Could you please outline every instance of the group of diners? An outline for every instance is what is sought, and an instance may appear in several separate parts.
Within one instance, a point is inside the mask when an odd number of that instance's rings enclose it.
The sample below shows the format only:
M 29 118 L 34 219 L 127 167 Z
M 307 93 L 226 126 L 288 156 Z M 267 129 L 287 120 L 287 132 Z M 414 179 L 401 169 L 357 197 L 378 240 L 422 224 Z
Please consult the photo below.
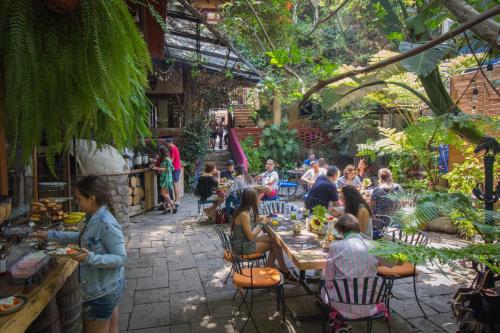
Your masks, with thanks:
M 253 178 L 249 175 L 243 165 L 235 165 L 234 160 L 228 160 L 226 164 L 226 169 L 221 171 L 217 169 L 214 162 L 205 162 L 204 172 L 198 178 L 195 190 L 195 195 L 202 201 L 209 201 L 213 202 L 211 206 L 204 209 L 205 214 L 211 218 L 215 218 L 216 210 L 225 202 L 227 210 L 231 207 L 238 207 L 240 199 L 240 195 L 241 191 L 258 185 L 259 189 L 258 194 L 260 199 L 267 197 L 277 197 L 278 191 L 279 174 L 274 170 L 274 161 L 270 159 L 266 161 L 265 171 Z M 228 180 L 231 184 L 227 190 L 220 189 L 220 185 L 228 183 Z
M 360 194 L 363 189 L 363 180 L 365 176 L 366 164 L 362 159 L 357 168 L 351 164 L 344 168 L 343 176 L 339 178 L 340 170 L 335 166 L 329 166 L 324 174 L 317 176 L 309 190 L 305 196 L 305 207 L 311 209 L 319 205 L 323 206 L 327 208 L 332 208 L 332 212 L 336 215 L 336 207 L 343 206 L 345 213 L 349 213 L 355 216 L 359 221 L 361 233 L 369 238 L 373 238 L 372 216 L 377 215 L 389 215 L 393 214 L 396 208 L 396 201 L 391 198 L 390 194 L 403 191 L 402 187 L 393 181 L 392 173 L 389 169 L 385 168 L 380 169 L 378 173 L 378 183 L 376 187 L 371 190 L 370 196 Z M 303 178 L 312 170 L 315 168 L 322 172 L 321 168 L 313 161 L 309 170 L 304 174 Z
M 325 287 L 322 291 L 322 299 L 346 318 L 354 319 L 373 315 L 379 311 L 385 311 L 384 304 L 372 305 L 351 305 L 347 306 L 337 302 L 331 302 L 326 294 L 334 291 L 333 280 L 346 278 L 367 277 L 377 277 L 377 266 L 392 266 L 392 264 L 384 261 L 370 253 L 371 245 L 367 237 L 362 235 L 362 225 L 355 215 L 348 213 L 344 213 L 338 219 L 335 225 L 337 232 L 342 236 L 342 240 L 336 241 L 331 245 L 325 266 L 323 270 L 323 278 L 325 282 Z M 261 202 L 256 191 L 252 189 L 244 189 L 241 195 L 241 202 L 234 214 L 231 224 L 231 229 L 233 249 L 236 255 L 250 255 L 256 253 L 267 253 L 267 266 L 280 270 L 286 283 L 297 283 L 297 279 L 287 267 L 282 249 L 276 241 L 266 233 L 266 225 L 272 221 L 269 217 L 259 216 L 258 206 Z M 334 323 L 339 329 L 346 324 L 338 320 Z

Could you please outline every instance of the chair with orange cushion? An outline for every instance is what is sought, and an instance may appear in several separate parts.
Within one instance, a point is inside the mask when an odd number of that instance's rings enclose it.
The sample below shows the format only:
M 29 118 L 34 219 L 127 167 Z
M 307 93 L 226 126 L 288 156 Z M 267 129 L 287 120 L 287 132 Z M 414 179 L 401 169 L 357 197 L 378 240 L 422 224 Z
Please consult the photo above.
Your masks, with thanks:
M 416 264 L 407 262 L 400 265 L 392 266 L 394 267 L 379 266 L 377 270 L 379 276 L 388 279 L 395 280 L 407 278 L 413 278 L 413 286 L 415 298 L 420 309 L 425 318 L 427 316 L 422 307 L 418 298 L 416 286 L 416 279 L 420 272 L 416 268 Z M 421 232 L 413 234 L 408 234 L 400 229 L 396 229 L 385 234 L 385 238 L 390 238 L 394 242 L 402 242 L 409 245 L 420 246 L 425 246 L 430 242 L 428 237 L 425 233 Z M 391 295 L 392 297 L 392 290 Z
M 215 229 L 221 241 L 222 246 L 224 250 L 223 256 L 224 262 L 231 264 L 231 261 L 229 253 L 229 249 L 224 247 L 227 242 L 231 242 L 232 240 L 231 236 L 226 232 L 225 226 L 221 225 L 214 225 L 214 229 Z M 267 266 L 267 261 L 265 253 L 256 252 L 256 253 L 245 255 L 241 255 L 241 260 L 245 262 L 248 266 L 250 262 L 259 268 L 261 262 L 264 267 Z M 233 270 L 231 265 L 231 269 L 223 283 L 227 283 L 227 281 L 231 275 Z
M 237 287 L 241 294 L 242 298 L 239 308 L 239 310 L 244 303 L 248 311 L 246 320 L 239 332 L 243 331 L 250 319 L 258 332 L 259 330 L 252 315 L 253 303 L 253 290 L 260 289 L 274 289 L 277 297 L 277 307 L 282 316 L 282 324 L 285 324 L 285 310 L 286 312 L 284 293 L 284 280 L 280 271 L 276 268 L 264 267 L 253 267 L 252 263 L 246 267 L 244 265 L 244 260 L 234 253 L 233 246 L 239 246 L 235 240 L 231 242 L 226 242 L 224 246 L 228 249 L 228 258 L 232 264 L 233 272 L 233 284 Z M 250 293 L 250 303 L 247 302 L 247 297 Z

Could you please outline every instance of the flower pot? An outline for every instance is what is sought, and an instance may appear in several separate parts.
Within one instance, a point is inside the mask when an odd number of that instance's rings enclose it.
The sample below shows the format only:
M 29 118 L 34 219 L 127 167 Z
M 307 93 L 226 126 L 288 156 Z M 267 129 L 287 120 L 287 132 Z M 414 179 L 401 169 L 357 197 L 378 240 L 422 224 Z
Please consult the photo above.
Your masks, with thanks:
M 441 217 L 430 221 L 426 224 L 425 230 L 435 232 L 439 232 L 449 234 L 455 234 L 458 232 L 457 228 L 453 225 L 449 219 L 445 217 Z
M 66 14 L 70 13 L 76 9 L 80 2 L 80 0 L 46 0 L 46 5 L 48 9 L 56 13 L 62 14 Z

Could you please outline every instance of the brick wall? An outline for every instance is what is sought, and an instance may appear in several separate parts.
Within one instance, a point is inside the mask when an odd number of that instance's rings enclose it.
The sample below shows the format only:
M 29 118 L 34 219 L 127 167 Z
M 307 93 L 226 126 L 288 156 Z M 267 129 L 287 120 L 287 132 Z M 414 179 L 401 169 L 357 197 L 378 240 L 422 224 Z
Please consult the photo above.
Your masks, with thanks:
M 476 105 L 477 114 L 482 114 L 490 116 L 500 116 L 500 97 L 495 93 L 493 89 L 488 83 L 480 71 L 475 71 L 455 76 L 450 79 L 450 95 L 456 104 L 458 100 L 458 105 L 461 110 L 467 113 L 471 113 L 473 104 L 472 101 L 472 92 L 474 88 L 474 83 L 468 84 L 473 78 L 474 80 L 479 93 Z M 500 66 L 495 66 L 494 71 L 493 80 L 500 80 Z M 486 72 L 486 67 L 482 70 Z

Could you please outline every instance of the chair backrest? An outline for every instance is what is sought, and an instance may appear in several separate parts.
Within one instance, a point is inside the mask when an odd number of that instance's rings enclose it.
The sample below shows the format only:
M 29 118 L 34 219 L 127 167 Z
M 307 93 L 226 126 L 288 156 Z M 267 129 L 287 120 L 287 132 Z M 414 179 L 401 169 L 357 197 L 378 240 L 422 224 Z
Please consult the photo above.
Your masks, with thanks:
M 226 231 L 225 227 L 222 225 L 214 225 L 214 229 L 215 229 L 221 241 L 222 246 L 224 249 L 228 249 L 225 246 L 227 242 L 231 242 L 231 237 Z
M 393 281 L 391 280 L 376 276 L 377 277 L 362 277 L 330 280 L 333 284 L 333 292 L 329 292 L 327 287 L 328 281 L 323 286 L 330 302 L 334 302 L 346 304 L 361 305 L 374 305 L 380 303 L 385 303 L 391 291 Z
M 287 207 L 288 207 L 290 211 L 299 211 L 298 207 L 289 203 L 281 201 L 274 201 L 276 202 L 272 202 L 264 203 L 259 211 L 259 213 L 263 215 L 278 214 L 282 214 L 286 211 Z
M 224 242 L 223 243 L 223 247 L 226 251 L 230 263 L 231 263 L 233 270 L 237 273 L 242 274 L 243 267 L 242 262 L 242 261 L 234 252 L 234 247 L 239 245 L 240 242 L 231 240 L 228 241 Z M 250 265 L 252 265 L 251 262 Z
M 407 243 L 413 245 L 426 245 L 429 243 L 429 239 L 427 235 L 424 232 L 420 231 L 416 233 L 412 234 L 405 233 L 402 229 L 397 229 L 390 231 L 389 234 L 391 237 L 392 241 L 399 241 Z
M 391 225 L 393 221 L 392 217 L 387 215 L 383 215 L 377 214 L 379 215 L 374 215 L 372 218 L 372 223 L 373 229 L 382 230 L 382 233 L 385 233 L 386 228 Z

